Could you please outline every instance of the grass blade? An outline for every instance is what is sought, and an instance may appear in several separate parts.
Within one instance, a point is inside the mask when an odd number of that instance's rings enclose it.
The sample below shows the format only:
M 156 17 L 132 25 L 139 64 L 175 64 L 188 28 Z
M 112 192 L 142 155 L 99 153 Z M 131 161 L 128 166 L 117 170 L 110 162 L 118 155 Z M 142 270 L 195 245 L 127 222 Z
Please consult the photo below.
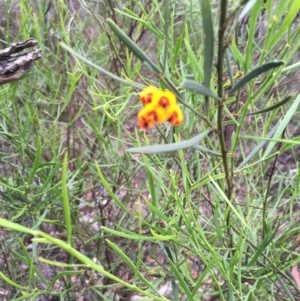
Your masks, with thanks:
M 232 88 L 230 89 L 229 94 L 230 95 L 231 95 L 249 82 L 253 79 L 257 77 L 263 73 L 267 72 L 284 64 L 282 61 L 277 61 L 279 62 L 274 61 L 265 64 L 256 68 L 251 71 L 246 75 L 234 84 Z
M 256 112 L 251 113 L 247 114 L 247 116 L 254 115 L 256 115 L 272 111 L 280 107 L 281 106 L 282 106 L 286 103 L 292 99 L 292 96 L 288 96 L 286 97 L 281 101 L 277 103 L 272 106 L 266 108 L 258 111 Z
M 123 83 L 134 88 L 138 89 L 142 89 L 144 86 L 145 85 L 138 84 L 132 81 L 126 80 L 120 77 L 97 65 L 88 59 L 84 57 L 80 54 L 73 50 L 72 48 L 65 44 L 66 43 L 61 42 L 60 45 L 63 48 L 73 55 L 73 56 L 87 64 L 93 68 L 115 80 L 121 83 Z
M 106 179 L 106 178 L 103 174 L 98 163 L 96 161 L 96 167 L 97 173 L 101 182 L 105 188 L 109 195 L 124 211 L 125 212 L 130 214 L 130 213 L 129 209 L 125 206 L 119 198 L 115 195 Z
M 244 166 L 260 151 L 269 141 L 261 141 L 250 153 L 240 164 L 237 168 L 238 169 L 242 168 Z M 267 134 L 267 138 L 273 137 L 272 136 L 275 132 L 278 127 L 278 125 L 274 127 L 273 127 L 271 131 Z
M 174 274 L 174 278 L 180 283 L 180 286 L 185 292 L 188 297 L 191 295 L 191 292 L 182 274 L 178 269 L 178 268 L 175 263 L 171 252 L 170 249 L 163 244 L 161 243 L 159 243 L 159 244 L 164 251 L 168 259 L 171 269 L 172 270 Z M 190 300 L 189 298 L 188 300 Z
M 213 177 L 209 176 L 211 182 L 217 190 L 219 194 L 222 199 L 223 200 L 228 204 L 232 211 L 240 221 L 243 226 L 249 230 L 251 230 L 251 229 L 250 225 L 249 225 L 244 217 L 236 210 L 234 206 L 231 202 L 227 197 L 224 192 L 221 188 L 216 181 L 214 181 Z
M 155 296 L 152 294 L 147 292 L 135 285 L 121 279 L 107 271 L 101 266 L 97 264 L 91 259 L 78 251 L 65 242 L 50 235 L 42 231 L 36 230 L 31 229 L 5 219 L 0 218 L 0 227 L 2 227 L 16 231 L 30 234 L 35 237 L 40 237 L 44 238 L 47 242 L 55 245 L 63 249 L 83 263 L 84 263 L 86 267 L 90 268 L 116 282 L 131 290 L 135 291 L 141 294 L 150 298 L 150 299 L 154 299 L 158 301 L 170 301 L 164 297 Z
M 154 291 L 158 292 L 158 291 L 142 274 L 137 268 L 133 261 L 115 244 L 107 239 L 106 240 L 107 244 L 118 254 L 123 261 L 124 262 L 126 263 L 145 285 L 150 288 Z
M 69 199 L 67 185 L 67 181 L 68 161 L 68 156 L 66 151 L 64 158 L 62 170 L 62 196 L 64 212 L 66 230 L 67 232 L 67 243 L 72 246 L 72 228 L 71 213 Z
M 109 19 L 107 19 L 107 23 L 112 30 L 125 45 L 143 62 L 146 62 L 155 73 L 160 74 L 161 74 L 161 71 L 144 52 L 141 48 L 138 47 L 126 34 L 122 29 L 117 26 L 113 20 Z
M 300 95 L 299 93 L 296 99 L 287 112 L 283 119 L 278 121 L 278 127 L 273 137 L 273 139 L 277 139 L 280 138 L 284 130 L 292 118 L 299 106 L 300 102 Z M 268 156 L 274 147 L 277 142 L 276 141 L 272 141 L 269 145 L 264 154 L 263 157 L 264 158 L 268 157 Z
M 268 43 L 267 47 L 270 48 L 272 48 L 282 37 L 295 18 L 298 13 L 299 13 L 300 7 L 300 1 L 298 0 L 294 1 L 290 1 L 292 2 L 285 16 L 283 21 L 282 21 L 280 29 L 273 35 L 272 40 Z
M 210 87 L 210 82 L 212 70 L 213 63 L 214 49 L 214 35 L 212 17 L 211 8 L 211 4 L 209 0 L 200 0 L 201 9 L 202 13 L 202 22 L 204 34 L 204 82 L 205 86 Z
M 154 231 L 150 229 L 150 230 L 153 235 L 153 236 L 140 235 L 136 233 L 128 231 L 129 230 L 124 229 L 120 229 L 120 231 L 116 230 L 103 226 L 100 228 L 105 231 L 114 235 L 132 240 L 145 241 L 153 241 L 151 242 L 158 241 L 166 241 L 175 240 L 177 236 L 173 235 L 157 235 Z
M 221 156 L 221 153 L 207 148 L 199 145 L 194 145 L 193 148 L 203 153 L 209 153 L 216 156 Z
M 238 20 L 240 22 L 241 22 L 243 18 L 247 15 L 254 5 L 256 1 L 257 0 L 249 0 L 244 7 L 239 15 Z

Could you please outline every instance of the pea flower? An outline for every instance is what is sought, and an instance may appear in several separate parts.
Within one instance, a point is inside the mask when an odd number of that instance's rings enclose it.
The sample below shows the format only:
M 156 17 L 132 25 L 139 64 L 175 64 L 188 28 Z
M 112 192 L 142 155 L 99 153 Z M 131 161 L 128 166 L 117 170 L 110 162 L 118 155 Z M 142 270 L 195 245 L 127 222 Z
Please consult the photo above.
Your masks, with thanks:
M 174 93 L 168 90 L 162 90 L 153 86 L 149 86 L 142 91 L 139 96 L 140 101 L 144 104 L 144 108 L 138 113 L 138 126 L 144 130 L 148 128 L 154 127 L 155 123 L 161 124 L 166 121 L 173 125 L 179 125 L 183 121 L 184 117 L 182 112 L 176 101 L 176 97 Z

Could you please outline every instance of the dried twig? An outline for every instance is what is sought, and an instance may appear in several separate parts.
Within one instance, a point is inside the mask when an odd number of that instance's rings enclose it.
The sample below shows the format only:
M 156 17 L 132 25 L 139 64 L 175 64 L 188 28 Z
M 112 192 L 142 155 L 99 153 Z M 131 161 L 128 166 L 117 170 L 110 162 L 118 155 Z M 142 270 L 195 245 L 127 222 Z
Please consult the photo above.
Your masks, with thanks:
M 31 38 L 23 42 L 17 43 L 5 49 L 0 51 L 0 85 L 18 80 L 27 73 L 32 67 L 35 60 L 41 58 L 42 54 L 41 50 L 37 49 L 33 49 L 28 51 L 22 51 L 25 49 L 33 47 L 37 45 L 37 41 Z

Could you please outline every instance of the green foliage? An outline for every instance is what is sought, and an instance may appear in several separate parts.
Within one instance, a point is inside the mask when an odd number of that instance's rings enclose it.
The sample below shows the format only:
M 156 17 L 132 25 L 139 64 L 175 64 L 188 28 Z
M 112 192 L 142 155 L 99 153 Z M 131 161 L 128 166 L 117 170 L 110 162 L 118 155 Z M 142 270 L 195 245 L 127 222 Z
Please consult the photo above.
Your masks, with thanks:
M 289 0 L 225 1 L 128 1 L 125 7 L 121 1 L 78 1 L 77 5 L 58 0 L 40 2 L 22 0 L 4 4 L 6 23 L 0 25 L 1 41 L 10 43 L 30 37 L 36 38 L 44 55 L 25 79 L 0 87 L 0 132 L 1 154 L 0 168 L 1 254 L 0 286 L 9 300 L 37 300 L 43 295 L 50 295 L 61 300 L 76 300 L 82 297 L 92 300 L 128 300 L 132 297 L 151 300 L 297 300 L 299 288 L 291 271 L 299 262 L 299 197 L 300 193 L 299 144 L 299 93 L 293 82 L 299 67 L 299 1 Z M 137 94 L 148 84 L 173 90 L 186 115 L 183 124 L 175 128 L 164 124 L 144 133 L 136 127 L 136 116 L 142 105 L 137 103 Z M 44 268 L 56 272 L 51 278 Z

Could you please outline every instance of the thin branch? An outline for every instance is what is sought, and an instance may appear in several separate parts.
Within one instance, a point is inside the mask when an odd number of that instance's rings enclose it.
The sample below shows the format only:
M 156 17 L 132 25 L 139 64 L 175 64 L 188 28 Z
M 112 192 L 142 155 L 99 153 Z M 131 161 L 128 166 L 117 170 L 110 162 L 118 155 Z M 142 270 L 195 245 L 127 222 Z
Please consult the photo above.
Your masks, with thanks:
M 33 65 L 34 61 L 42 57 L 41 50 L 35 49 L 23 52 L 23 50 L 29 48 L 34 47 L 38 43 L 33 39 L 29 39 L 23 42 L 17 43 L 5 49 L 0 51 L 0 85 L 7 84 L 5 83 L 13 82 L 19 79 L 29 72 Z
M 224 71 L 224 66 L 225 52 L 226 48 L 224 38 L 225 38 L 226 24 L 227 7 L 228 5 L 227 0 L 221 0 L 220 15 L 219 23 L 218 40 L 218 46 L 217 69 L 217 79 L 218 95 L 221 99 L 221 101 L 218 101 L 218 132 L 221 151 L 225 175 L 227 186 L 227 190 L 226 192 L 228 199 L 231 199 L 232 191 L 232 181 L 230 173 L 228 166 L 227 153 L 225 142 L 224 132 L 223 125 L 223 112 L 224 92 L 223 87 L 224 83 L 223 79 Z

